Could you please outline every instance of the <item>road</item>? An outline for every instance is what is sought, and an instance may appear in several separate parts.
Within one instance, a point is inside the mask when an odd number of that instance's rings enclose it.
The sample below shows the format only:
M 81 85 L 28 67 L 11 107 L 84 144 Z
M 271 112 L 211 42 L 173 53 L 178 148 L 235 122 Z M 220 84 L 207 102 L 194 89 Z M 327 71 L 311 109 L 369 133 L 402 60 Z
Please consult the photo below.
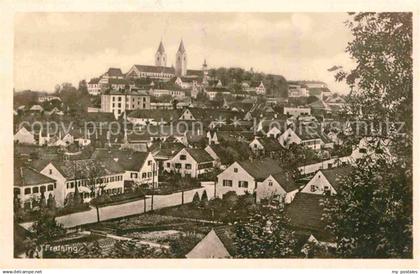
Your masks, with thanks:
M 108 206 L 99 208 L 99 212 L 100 220 L 103 221 L 128 216 L 140 214 L 144 213 L 144 200 L 139 200 L 122 204 Z M 97 214 L 96 209 L 92 207 L 89 211 L 85 211 L 62 216 L 56 218 L 56 221 L 61 224 L 66 228 L 70 228 L 86 224 L 97 222 Z M 182 193 L 178 192 L 170 195 L 154 195 L 154 209 L 158 209 L 168 207 L 179 205 L 182 203 Z M 190 190 L 184 192 L 184 203 L 191 203 L 194 195 L 197 191 L 201 197 L 204 190 L 206 190 L 208 198 L 210 199 L 214 197 L 214 182 L 202 182 L 202 188 Z M 146 211 L 151 211 L 151 196 L 146 196 Z M 28 223 L 19 224 L 26 229 L 32 226 L 32 222 L 28 222 Z

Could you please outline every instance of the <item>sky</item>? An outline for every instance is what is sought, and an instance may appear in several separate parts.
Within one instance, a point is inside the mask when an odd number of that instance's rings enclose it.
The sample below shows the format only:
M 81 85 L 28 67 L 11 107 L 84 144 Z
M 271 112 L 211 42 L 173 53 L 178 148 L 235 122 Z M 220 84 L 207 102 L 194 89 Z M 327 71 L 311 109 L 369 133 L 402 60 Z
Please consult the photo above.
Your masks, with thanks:
M 345 93 L 348 89 L 345 84 L 335 82 L 333 73 L 326 70 L 337 64 L 348 70 L 355 65 L 344 49 L 353 36 L 343 23 L 348 17 L 345 13 L 130 13 L 116 12 L 114 13 L 18 13 L 15 18 L 14 59 L 14 86 L 16 90 L 28 89 L 42 91 L 53 91 L 55 86 L 64 82 L 69 82 L 76 86 L 80 80 L 96 77 L 106 72 L 109 67 L 119 67 L 126 73 L 134 64 L 154 65 L 154 55 L 162 39 L 167 55 L 168 67 L 175 63 L 175 55 L 181 39 L 183 39 L 187 54 L 188 69 L 200 69 L 205 58 L 210 68 L 225 67 L 240 67 L 260 72 L 284 75 L 287 80 L 317 80 L 326 82 L 333 92 Z

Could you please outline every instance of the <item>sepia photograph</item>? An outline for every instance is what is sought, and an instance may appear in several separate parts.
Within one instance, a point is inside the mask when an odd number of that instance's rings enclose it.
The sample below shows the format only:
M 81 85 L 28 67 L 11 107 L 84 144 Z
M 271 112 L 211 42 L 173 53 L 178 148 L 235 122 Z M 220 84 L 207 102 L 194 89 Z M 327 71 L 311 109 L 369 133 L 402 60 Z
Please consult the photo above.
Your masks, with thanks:
M 3 131 L 13 133 L 13 159 L 8 158 L 13 184 L 2 189 L 10 197 L 10 205 L 13 245 L 11 258 L 30 262 L 84 259 L 211 259 L 217 263 L 218 259 L 294 259 L 298 262 L 314 259 L 402 259 L 415 260 L 414 223 L 413 145 L 414 135 L 413 112 L 413 40 L 415 13 L 409 11 L 253 12 L 182 12 L 106 11 L 52 11 L 16 12 L 13 17 L 13 89 L 3 95 L 12 98 L 13 123 Z

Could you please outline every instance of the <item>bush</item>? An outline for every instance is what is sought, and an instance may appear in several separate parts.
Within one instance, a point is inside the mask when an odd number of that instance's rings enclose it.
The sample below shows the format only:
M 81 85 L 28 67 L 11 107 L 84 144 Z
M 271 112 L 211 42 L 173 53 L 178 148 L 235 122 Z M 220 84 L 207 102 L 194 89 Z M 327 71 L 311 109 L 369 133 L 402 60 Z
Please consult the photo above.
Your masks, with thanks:
M 238 195 L 233 191 L 229 191 L 223 195 L 223 199 L 222 199 L 226 204 L 229 208 L 233 207 L 237 204 L 238 200 Z

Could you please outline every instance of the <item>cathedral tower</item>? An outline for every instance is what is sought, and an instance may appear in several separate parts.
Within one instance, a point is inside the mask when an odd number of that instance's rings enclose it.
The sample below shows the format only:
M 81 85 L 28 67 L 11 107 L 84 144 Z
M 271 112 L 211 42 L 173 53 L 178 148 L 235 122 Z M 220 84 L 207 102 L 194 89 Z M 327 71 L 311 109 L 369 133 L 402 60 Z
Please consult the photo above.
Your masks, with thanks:
M 166 67 L 167 61 L 167 55 L 166 55 L 164 47 L 162 41 L 161 41 L 159 45 L 158 49 L 155 55 L 155 66 L 162 66 Z
M 187 72 L 187 58 L 186 51 L 184 47 L 183 40 L 181 40 L 178 50 L 176 54 L 176 58 L 175 71 L 177 76 L 185 76 Z

